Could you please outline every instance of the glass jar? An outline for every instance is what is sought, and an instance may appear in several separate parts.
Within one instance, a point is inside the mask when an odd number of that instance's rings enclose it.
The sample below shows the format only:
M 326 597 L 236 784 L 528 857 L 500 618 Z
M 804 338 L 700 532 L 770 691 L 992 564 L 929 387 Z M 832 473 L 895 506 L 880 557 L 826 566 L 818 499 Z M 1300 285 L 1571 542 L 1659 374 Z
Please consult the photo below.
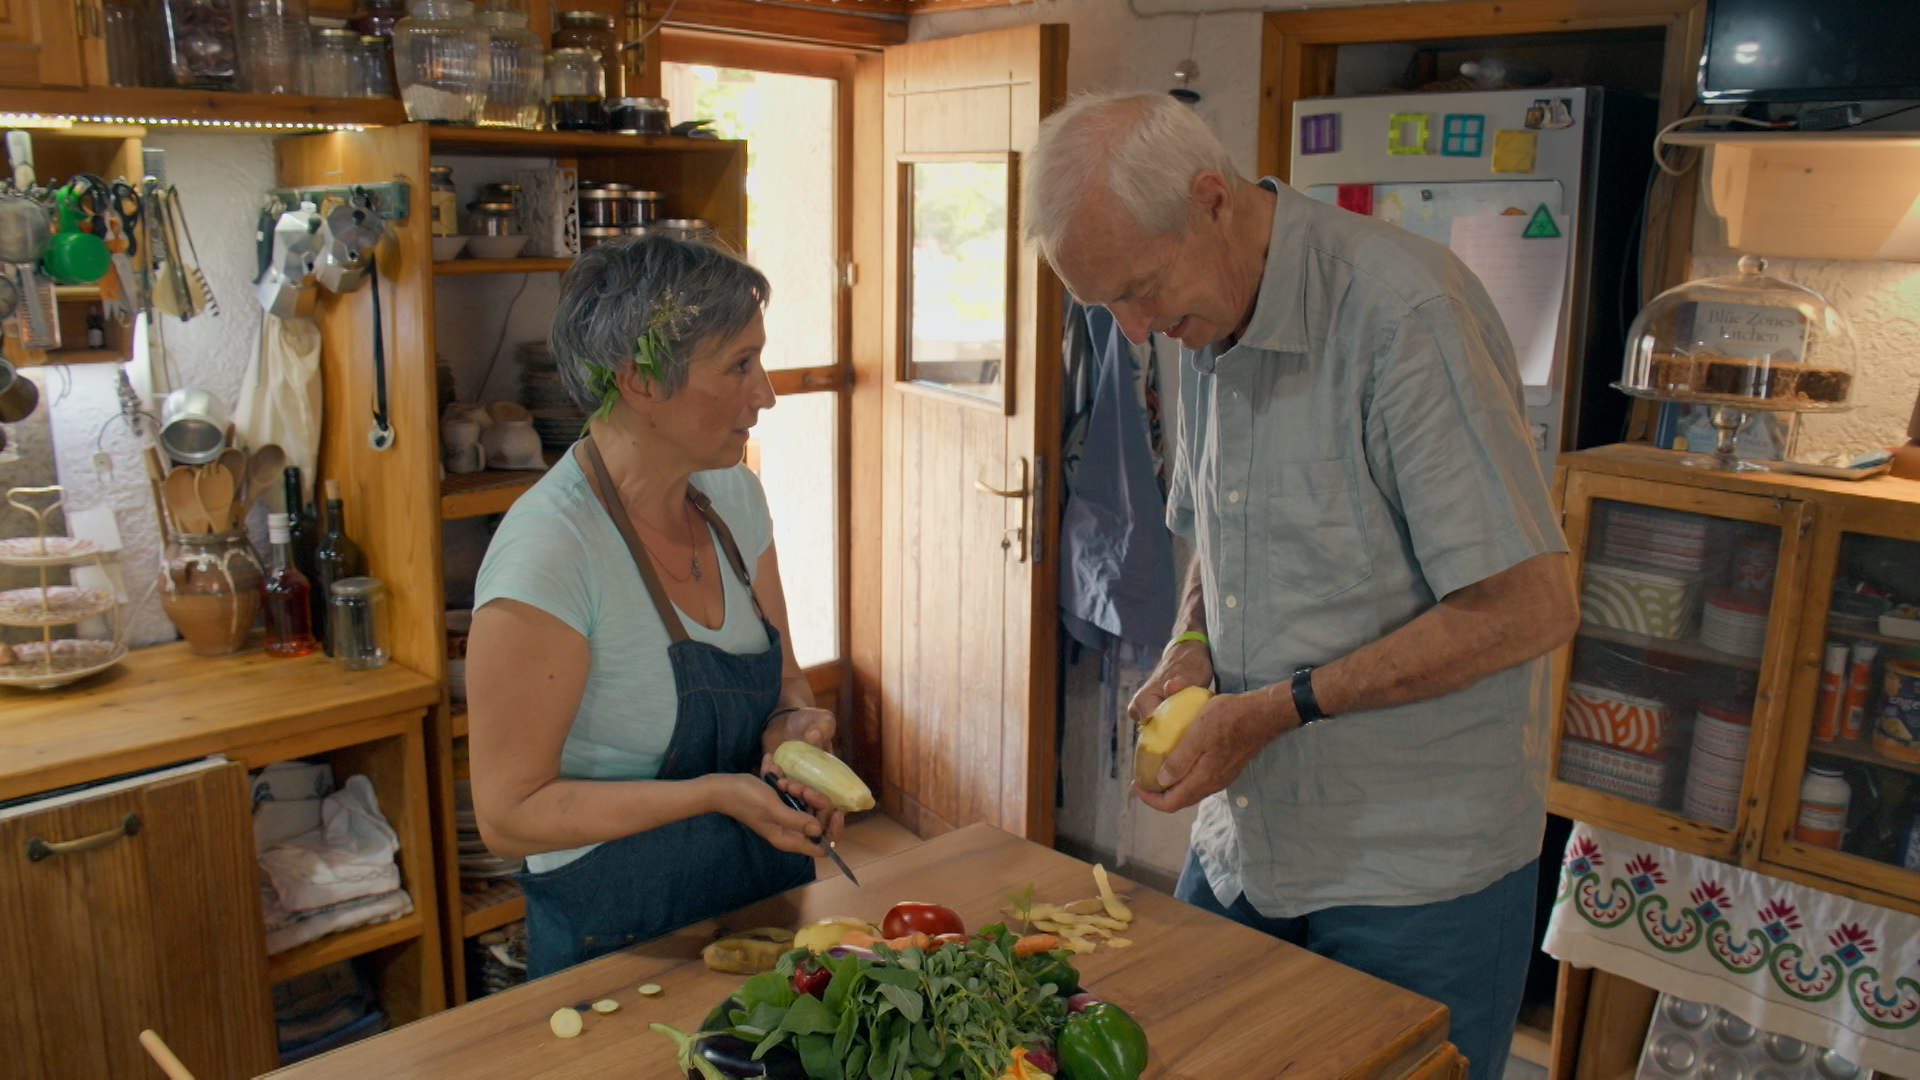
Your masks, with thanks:
M 303 95 L 308 93 L 311 46 L 306 0 L 243 0 L 240 23 L 241 87 L 248 92 L 281 95 Z
M 104 0 L 103 9 L 109 84 L 120 87 L 168 85 L 163 47 L 165 39 L 158 16 L 157 6 L 138 0 Z
M 667 99 L 658 97 L 621 97 L 610 99 L 606 106 L 609 130 L 624 134 L 668 135 L 671 127 Z
M 490 42 L 486 32 L 473 18 L 473 4 L 466 0 L 409 0 L 407 17 L 394 26 L 393 43 L 396 80 L 409 120 L 473 125 L 482 116 L 489 79 Z
M 633 223 L 648 225 L 655 223 L 663 216 L 663 196 L 659 191 L 641 190 L 633 190 L 626 193 L 630 206 L 630 219 Z
M 376 36 L 390 39 L 395 26 L 406 14 L 405 3 L 401 0 L 361 0 L 362 12 L 352 19 L 350 26 L 364 36 Z
M 311 92 L 315 97 L 361 97 L 361 37 L 355 30 L 344 28 L 322 28 L 314 34 L 311 73 Z
M 597 55 L 585 48 L 555 48 L 547 58 L 547 84 L 551 120 L 555 130 L 597 131 L 605 128 L 604 99 L 605 72 Z
M 162 0 L 160 11 L 168 78 L 173 85 L 193 88 L 234 89 L 240 73 L 238 35 L 232 0 Z
M 243 530 L 216 533 L 175 533 L 164 548 L 160 578 L 162 607 L 196 656 L 230 655 L 245 645 L 260 608 L 260 585 L 264 575 L 260 563 Z
M 619 97 L 624 83 L 619 63 L 619 45 L 614 15 L 596 11 L 563 11 L 558 14 L 557 26 L 552 35 L 552 47 L 557 50 L 563 48 L 583 48 L 595 54 L 602 68 L 602 97 Z
M 452 236 L 458 234 L 457 211 L 457 193 L 449 166 L 435 165 L 429 167 L 431 216 L 430 222 L 431 234 L 437 237 Z
M 1798 820 L 1793 833 L 1794 839 L 1802 843 L 1838 850 L 1842 846 L 1851 794 L 1851 787 L 1838 767 L 1815 765 L 1808 768 L 1803 780 Z
M 663 219 L 652 223 L 655 227 L 673 238 L 689 242 L 704 243 L 712 243 L 716 237 L 715 231 L 710 223 L 702 219 Z
M 581 250 L 587 250 L 625 235 L 623 226 L 583 226 L 579 229 Z
M 362 670 L 380 667 L 387 663 L 390 654 L 386 638 L 386 600 L 384 583 L 379 579 L 365 576 L 339 579 L 331 587 L 328 627 L 331 653 L 344 669 Z
M 490 39 L 490 57 L 487 99 L 480 121 L 482 125 L 532 129 L 540 127 L 545 101 L 540 93 L 543 71 L 543 48 L 539 36 L 528 28 L 529 15 L 504 0 L 495 0 L 478 13 L 477 20 L 486 29 Z
M 390 36 L 363 35 L 359 38 L 361 50 L 356 62 L 357 96 L 369 98 L 393 97 L 394 93 L 393 62 Z
M 468 205 L 470 210 L 468 235 L 483 236 L 506 236 L 513 235 L 514 204 L 510 202 L 476 202 Z

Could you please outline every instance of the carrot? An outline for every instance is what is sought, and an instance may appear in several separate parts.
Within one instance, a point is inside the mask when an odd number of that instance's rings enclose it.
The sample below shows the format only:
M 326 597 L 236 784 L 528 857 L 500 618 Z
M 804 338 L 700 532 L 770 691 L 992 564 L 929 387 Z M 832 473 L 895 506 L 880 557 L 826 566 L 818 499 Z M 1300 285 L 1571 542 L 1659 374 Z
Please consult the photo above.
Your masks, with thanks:
M 1059 938 L 1052 934 L 1035 934 L 1022 937 L 1016 942 L 1013 950 L 1016 957 L 1023 957 L 1056 949 L 1060 944 Z
M 924 951 L 932 951 L 932 939 L 925 933 L 921 931 L 914 932 L 888 940 L 887 944 L 896 951 L 902 951 L 911 947 L 919 947 Z
M 849 930 L 841 939 L 839 944 L 852 947 L 870 948 L 881 940 L 873 935 L 859 930 Z

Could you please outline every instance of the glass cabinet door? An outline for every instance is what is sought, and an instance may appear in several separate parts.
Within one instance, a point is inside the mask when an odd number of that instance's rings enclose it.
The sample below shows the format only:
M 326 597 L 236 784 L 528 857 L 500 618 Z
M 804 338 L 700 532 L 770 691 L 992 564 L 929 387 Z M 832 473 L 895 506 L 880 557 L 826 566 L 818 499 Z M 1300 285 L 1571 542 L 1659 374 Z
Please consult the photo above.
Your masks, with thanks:
M 1813 590 L 1806 599 L 1806 627 L 1799 651 L 1801 676 L 1794 687 L 1768 834 L 1766 856 L 1890 892 L 1913 894 L 1920 885 L 1920 747 L 1920 527 L 1910 521 L 1884 535 L 1868 530 L 1875 524 L 1843 511 L 1830 536 L 1823 533 L 1813 555 Z
M 1553 765 L 1555 812 L 1646 835 L 1650 814 L 1674 819 L 1654 826 L 1674 836 L 1675 844 L 1704 854 L 1731 857 L 1750 787 L 1766 782 L 1755 762 L 1767 704 L 1779 698 L 1791 634 L 1775 635 L 1798 610 L 1780 601 L 1782 570 L 1798 561 L 1798 503 L 1576 473 L 1567 486 L 1568 536 L 1580 558 L 1580 628 L 1567 655 Z

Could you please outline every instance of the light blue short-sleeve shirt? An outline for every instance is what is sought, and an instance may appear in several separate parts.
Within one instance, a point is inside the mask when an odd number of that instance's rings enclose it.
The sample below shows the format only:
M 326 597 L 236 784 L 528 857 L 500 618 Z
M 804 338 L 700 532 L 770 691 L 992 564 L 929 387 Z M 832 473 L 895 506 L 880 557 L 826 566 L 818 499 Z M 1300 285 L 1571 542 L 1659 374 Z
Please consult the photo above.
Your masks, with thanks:
M 1504 326 L 1477 278 L 1443 246 L 1266 181 L 1278 199 L 1265 270 L 1247 332 L 1230 348 L 1182 352 L 1177 451 L 1169 496 L 1168 525 L 1197 542 L 1212 658 L 1221 691 L 1240 692 L 1288 680 L 1299 665 L 1327 663 L 1398 630 L 1449 593 L 1544 553 L 1567 550 L 1524 421 L 1522 386 Z M 1339 905 L 1405 906 L 1450 899 L 1476 891 L 1537 857 L 1543 824 L 1549 661 L 1542 657 L 1438 698 L 1394 708 L 1351 713 L 1285 734 L 1266 745 L 1227 789 L 1202 801 L 1191 840 L 1216 897 L 1228 905 L 1243 894 L 1268 917 L 1291 917 Z
M 656 778 L 675 726 L 678 697 L 667 651 L 671 641 L 619 532 L 596 497 L 571 452 L 513 504 L 490 543 L 476 582 L 475 610 L 496 599 L 515 599 L 552 615 L 588 639 L 591 661 L 582 698 L 562 750 L 560 775 L 567 779 L 644 780 Z M 731 469 L 697 473 L 691 479 L 732 532 L 751 573 L 772 541 L 772 523 L 759 479 L 743 465 Z M 721 556 L 720 573 L 726 602 L 723 625 L 711 631 L 681 612 L 689 637 L 741 656 L 766 651 L 770 642 L 750 594 Z M 531 855 L 527 867 L 536 872 L 554 869 L 591 850 L 591 846 Z

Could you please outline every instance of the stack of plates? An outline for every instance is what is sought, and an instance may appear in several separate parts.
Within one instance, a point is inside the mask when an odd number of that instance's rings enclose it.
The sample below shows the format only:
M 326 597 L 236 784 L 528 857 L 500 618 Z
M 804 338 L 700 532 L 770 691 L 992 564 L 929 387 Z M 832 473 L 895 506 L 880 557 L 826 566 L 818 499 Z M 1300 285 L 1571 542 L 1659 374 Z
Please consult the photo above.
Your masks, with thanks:
M 469 777 L 457 777 L 454 782 L 455 786 L 458 864 L 462 878 L 494 878 L 508 876 L 524 868 L 524 859 L 498 856 L 488 850 L 478 831 L 472 803 Z
M 1728 707 L 1702 704 L 1696 714 L 1683 806 L 1687 816 L 1724 828 L 1732 828 L 1736 819 L 1751 727 L 1751 716 Z
M 1660 508 L 1617 504 L 1609 507 L 1605 517 L 1603 552 L 1606 561 L 1658 568 L 1688 574 L 1698 573 L 1709 566 L 1723 549 L 1724 540 L 1713 519 L 1702 515 Z
M 549 349 L 544 342 L 522 342 L 517 349 L 521 370 L 521 401 L 533 414 L 533 424 L 545 450 L 565 450 L 579 437 L 586 414 L 580 410 L 567 388 Z
M 1769 597 L 1765 594 L 1746 590 L 1722 589 L 1709 594 L 1702 613 L 1700 639 L 1703 644 L 1720 651 L 1738 656 L 1757 658 L 1763 656 L 1767 633 Z

